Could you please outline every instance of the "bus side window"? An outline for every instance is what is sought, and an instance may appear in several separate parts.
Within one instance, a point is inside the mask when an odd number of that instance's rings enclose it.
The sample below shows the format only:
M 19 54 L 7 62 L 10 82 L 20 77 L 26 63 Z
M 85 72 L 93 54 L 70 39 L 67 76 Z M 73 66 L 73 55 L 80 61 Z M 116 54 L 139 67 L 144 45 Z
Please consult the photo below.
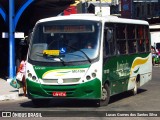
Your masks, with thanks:
M 145 47 L 144 34 L 144 28 L 143 30 L 144 26 L 138 25 L 137 28 L 137 33 L 138 47 L 138 51 L 141 52 L 145 52 Z
M 116 27 L 116 38 L 119 39 L 125 39 L 126 35 L 126 26 L 123 24 L 117 24 Z
M 146 50 L 147 52 L 150 51 L 150 47 L 149 44 L 150 44 L 149 41 L 150 43 L 149 38 L 149 29 L 146 25 L 145 27 L 145 38 L 146 46 Z
M 135 25 L 129 24 L 127 26 L 127 39 L 135 39 Z
M 105 39 L 105 44 L 104 49 L 105 47 L 104 51 L 105 55 L 109 55 L 110 53 L 109 49 L 109 45 L 107 39 Z
M 109 50 L 109 46 L 107 38 L 107 30 L 105 28 L 104 33 L 104 38 L 103 51 L 103 56 L 105 57 L 109 55 L 110 54 Z
M 136 26 L 133 24 L 127 24 L 127 33 L 128 47 L 128 53 L 132 53 L 130 54 L 135 53 L 136 53 L 136 36 L 135 32 L 136 30 L 135 31 Z
M 136 40 L 128 40 L 128 49 L 129 53 L 136 53 Z
M 118 41 L 117 42 L 117 54 L 126 54 L 126 40 L 120 40 Z
M 105 48 L 105 54 L 108 55 L 114 55 L 115 48 L 114 44 L 113 33 L 113 28 L 111 27 L 107 27 L 105 30 L 104 34 L 104 38 L 105 42 L 104 40 L 105 46 L 104 45 Z
M 126 25 L 124 24 L 116 24 L 116 35 L 117 43 L 116 41 L 117 47 L 117 54 L 126 54 L 127 53 L 126 44 Z

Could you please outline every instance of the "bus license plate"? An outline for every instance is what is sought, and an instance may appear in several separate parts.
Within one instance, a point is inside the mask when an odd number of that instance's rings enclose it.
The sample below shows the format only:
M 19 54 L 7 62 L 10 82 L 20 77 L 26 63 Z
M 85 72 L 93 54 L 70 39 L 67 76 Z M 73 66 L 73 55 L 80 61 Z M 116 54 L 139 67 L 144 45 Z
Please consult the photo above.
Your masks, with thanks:
M 60 96 L 65 97 L 66 96 L 66 92 L 53 92 L 53 96 Z

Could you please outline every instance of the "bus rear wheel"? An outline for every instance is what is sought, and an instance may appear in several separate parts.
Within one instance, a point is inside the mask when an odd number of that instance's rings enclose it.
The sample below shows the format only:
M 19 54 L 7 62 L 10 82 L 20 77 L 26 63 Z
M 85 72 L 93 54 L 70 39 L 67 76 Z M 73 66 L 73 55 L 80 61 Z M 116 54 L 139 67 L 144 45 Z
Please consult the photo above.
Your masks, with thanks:
M 135 95 L 139 92 L 138 91 L 139 81 L 135 81 L 135 85 L 133 89 L 132 90 L 132 94 Z
M 108 85 L 109 84 L 105 84 L 103 88 L 102 89 L 102 96 L 100 102 L 100 106 L 107 106 L 109 102 L 110 96 L 110 91 Z

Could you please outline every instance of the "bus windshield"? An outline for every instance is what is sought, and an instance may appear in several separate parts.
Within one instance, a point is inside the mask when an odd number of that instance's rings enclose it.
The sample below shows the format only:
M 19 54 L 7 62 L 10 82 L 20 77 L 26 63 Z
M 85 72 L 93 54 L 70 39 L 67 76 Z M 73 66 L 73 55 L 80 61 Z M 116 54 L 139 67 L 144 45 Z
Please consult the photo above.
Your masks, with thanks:
M 86 61 L 90 62 L 98 57 L 100 40 L 99 39 L 101 26 L 100 22 L 91 21 L 87 20 L 64 20 L 57 20 L 59 21 L 45 22 L 44 24 L 44 22 L 37 24 L 33 32 L 33 36 L 31 42 L 31 46 L 29 58 L 34 61 L 41 62 L 68 62 L 81 61 Z

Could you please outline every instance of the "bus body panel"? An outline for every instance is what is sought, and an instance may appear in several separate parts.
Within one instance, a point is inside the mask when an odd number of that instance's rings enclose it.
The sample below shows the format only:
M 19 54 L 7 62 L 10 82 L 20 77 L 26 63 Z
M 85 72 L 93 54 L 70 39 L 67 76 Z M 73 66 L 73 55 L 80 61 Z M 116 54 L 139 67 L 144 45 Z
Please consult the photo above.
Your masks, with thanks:
M 137 76 L 140 75 L 140 86 L 141 86 L 150 80 L 151 80 L 152 73 L 151 60 L 151 54 L 144 54 L 139 57 L 139 55 L 132 55 L 128 56 L 128 55 L 119 56 L 115 56 L 108 58 L 108 61 L 107 59 L 105 64 L 104 62 L 103 83 L 107 80 L 108 80 L 111 85 L 110 84 L 111 90 L 111 95 L 118 94 L 116 93 L 121 93 L 121 92 L 133 89 L 135 85 L 135 81 Z

